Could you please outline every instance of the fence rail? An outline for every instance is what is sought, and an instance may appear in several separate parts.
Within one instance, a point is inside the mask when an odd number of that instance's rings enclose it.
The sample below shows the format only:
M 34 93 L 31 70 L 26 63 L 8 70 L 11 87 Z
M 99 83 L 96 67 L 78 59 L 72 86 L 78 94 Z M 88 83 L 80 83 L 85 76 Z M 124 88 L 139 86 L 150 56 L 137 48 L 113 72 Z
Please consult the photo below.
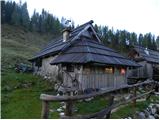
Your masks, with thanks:
M 63 95 L 65 96 L 55 96 L 51 95 L 43 94 L 40 95 L 40 99 L 42 100 L 42 112 L 41 117 L 44 118 L 48 118 L 49 114 L 49 102 L 54 102 L 59 101 L 57 102 L 62 102 L 62 101 L 67 103 L 65 117 L 63 118 L 103 118 L 105 115 L 107 119 L 108 118 L 109 118 L 111 110 L 114 108 L 119 106 L 120 105 L 125 104 L 129 102 L 133 101 L 133 104 L 135 107 L 136 103 L 136 99 L 138 99 L 155 91 L 153 90 L 155 83 L 154 81 L 148 81 L 150 80 L 141 83 L 139 83 L 132 85 L 125 85 L 118 88 L 110 89 L 102 91 L 96 92 L 90 94 L 84 95 L 69 96 Z M 110 98 L 109 102 L 109 106 L 106 106 L 106 108 L 98 112 L 88 115 L 72 116 L 72 110 L 73 102 L 78 100 L 90 98 L 92 97 L 96 97 L 97 96 L 108 96 Z M 113 96 L 117 93 L 115 92 L 121 91 L 125 89 L 130 89 L 130 88 L 134 90 L 133 97 L 128 100 L 114 104 L 114 98 Z M 150 89 L 151 87 L 150 91 L 138 96 L 136 96 L 136 88 L 142 86 L 144 86 L 147 85 L 151 86 Z

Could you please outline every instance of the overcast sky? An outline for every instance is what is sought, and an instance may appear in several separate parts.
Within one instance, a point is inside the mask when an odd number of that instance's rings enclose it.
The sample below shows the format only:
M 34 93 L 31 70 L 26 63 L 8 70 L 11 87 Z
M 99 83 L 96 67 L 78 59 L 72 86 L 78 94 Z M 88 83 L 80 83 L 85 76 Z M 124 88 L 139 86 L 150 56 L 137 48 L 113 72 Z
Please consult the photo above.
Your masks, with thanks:
M 109 28 L 113 27 L 114 29 L 118 29 L 122 30 L 124 29 L 130 32 L 142 33 L 146 33 L 150 32 L 156 35 L 160 35 L 160 0 L 22 0 L 22 2 L 27 1 L 29 13 L 31 16 L 33 13 L 34 9 L 36 9 L 36 11 L 41 12 L 42 8 L 43 8 L 51 13 L 61 19 L 62 16 L 66 17 L 65 18 L 74 20 L 75 24 L 82 24 L 92 19 L 92 21 L 93 19 L 95 24 L 101 25 L 105 25 L 109 26 Z M 19 2 L 19 0 L 14 1 Z

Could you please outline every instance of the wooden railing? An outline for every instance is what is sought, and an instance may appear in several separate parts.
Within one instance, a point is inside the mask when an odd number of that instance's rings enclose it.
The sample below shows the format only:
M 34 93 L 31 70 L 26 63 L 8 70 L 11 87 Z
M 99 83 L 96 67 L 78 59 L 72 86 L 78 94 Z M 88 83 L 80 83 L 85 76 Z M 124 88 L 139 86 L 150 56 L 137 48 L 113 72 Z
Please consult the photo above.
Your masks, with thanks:
M 49 102 L 66 102 L 66 106 L 65 115 L 63 118 L 81 118 L 85 119 L 90 118 L 104 118 L 105 115 L 105 118 L 109 118 L 110 116 L 111 110 L 121 105 L 126 104 L 133 101 L 133 106 L 136 106 L 136 99 L 138 99 L 147 95 L 155 91 L 154 90 L 155 83 L 156 82 L 147 80 L 147 81 L 140 83 L 139 83 L 132 85 L 124 85 L 118 88 L 110 89 L 102 91 L 96 92 L 89 94 L 85 95 L 67 96 L 68 95 L 60 96 L 55 96 L 51 95 L 43 94 L 40 95 L 40 99 L 42 100 L 42 110 L 41 117 L 47 119 L 49 116 Z M 88 115 L 81 115 L 73 116 L 73 112 L 72 109 L 74 101 L 82 100 L 93 97 L 97 97 L 95 96 L 104 96 L 109 97 L 109 104 L 105 108 L 98 112 Z M 127 100 L 121 102 L 115 103 L 114 102 L 114 97 L 117 93 L 121 92 L 127 89 L 131 89 L 134 91 L 131 98 Z M 136 94 L 137 88 L 143 86 L 147 86 L 145 85 L 150 86 L 150 90 L 142 94 L 137 96 Z M 106 102 L 107 104 L 107 101 Z

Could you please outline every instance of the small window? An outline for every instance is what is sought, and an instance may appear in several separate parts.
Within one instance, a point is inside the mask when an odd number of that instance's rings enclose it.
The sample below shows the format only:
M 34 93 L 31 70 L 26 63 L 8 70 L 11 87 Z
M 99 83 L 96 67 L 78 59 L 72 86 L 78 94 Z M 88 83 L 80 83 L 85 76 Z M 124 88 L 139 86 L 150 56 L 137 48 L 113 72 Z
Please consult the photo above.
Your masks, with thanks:
M 74 72 L 74 66 L 72 65 L 67 65 L 67 71 L 70 72 Z
M 35 66 L 40 67 L 42 66 L 42 59 L 37 59 L 36 63 L 35 61 Z
M 109 74 L 114 73 L 113 67 L 106 67 L 105 69 L 105 73 L 111 73 Z
M 126 73 L 126 69 L 125 68 L 121 68 L 120 70 L 120 74 L 123 75 L 127 74 Z

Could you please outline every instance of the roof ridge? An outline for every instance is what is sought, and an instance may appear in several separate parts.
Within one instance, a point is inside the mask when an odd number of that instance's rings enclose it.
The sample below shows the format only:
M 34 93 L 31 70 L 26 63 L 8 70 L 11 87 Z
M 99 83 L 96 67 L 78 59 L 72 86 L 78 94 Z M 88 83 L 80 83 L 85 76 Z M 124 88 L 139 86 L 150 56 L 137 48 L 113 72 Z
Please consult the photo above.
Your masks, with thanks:
M 86 26 L 89 24 L 91 24 L 95 21 L 91 20 L 83 24 L 81 24 L 81 25 L 76 27 L 76 28 L 73 29 L 71 33 L 73 33 L 77 31 L 78 31 L 79 28 Z
M 134 47 L 145 49 L 146 49 L 146 48 L 142 46 L 134 45 Z M 147 50 L 155 52 L 159 52 L 158 51 L 147 48 Z

